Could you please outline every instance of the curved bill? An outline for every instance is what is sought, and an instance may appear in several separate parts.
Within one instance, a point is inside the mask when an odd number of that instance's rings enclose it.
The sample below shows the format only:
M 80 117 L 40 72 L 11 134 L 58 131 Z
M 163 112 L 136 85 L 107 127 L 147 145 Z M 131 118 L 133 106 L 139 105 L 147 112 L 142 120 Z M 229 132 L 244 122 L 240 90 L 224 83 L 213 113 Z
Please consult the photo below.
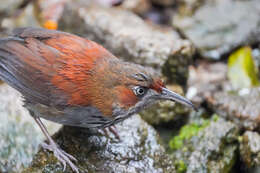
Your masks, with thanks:
M 197 111 L 197 109 L 192 103 L 192 102 L 180 95 L 166 88 L 162 88 L 162 93 L 161 91 L 160 99 L 169 100 L 177 102 L 185 105 L 192 108 Z

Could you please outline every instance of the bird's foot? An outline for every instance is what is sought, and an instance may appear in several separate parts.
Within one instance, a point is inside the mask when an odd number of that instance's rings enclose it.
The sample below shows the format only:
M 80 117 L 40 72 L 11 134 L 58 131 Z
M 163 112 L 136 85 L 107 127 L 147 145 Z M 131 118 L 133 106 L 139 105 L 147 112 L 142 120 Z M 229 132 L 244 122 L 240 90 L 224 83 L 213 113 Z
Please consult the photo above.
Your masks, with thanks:
M 112 125 L 113 126 L 109 126 L 108 129 L 111 133 L 113 133 L 116 138 L 120 140 L 120 137 L 117 131 L 116 126 Z
M 64 151 L 58 147 L 58 145 L 52 142 L 49 144 L 43 143 L 42 146 L 43 148 L 53 152 L 55 156 L 63 165 L 63 171 L 65 171 L 67 163 L 69 165 L 74 172 L 79 173 L 79 169 L 74 165 L 72 161 L 77 161 L 76 158 L 69 154 Z
M 115 126 L 113 125 L 108 127 L 107 127 L 103 129 L 103 133 L 104 132 L 107 137 L 108 135 L 108 131 L 112 133 L 119 141 L 120 139 L 120 137 Z

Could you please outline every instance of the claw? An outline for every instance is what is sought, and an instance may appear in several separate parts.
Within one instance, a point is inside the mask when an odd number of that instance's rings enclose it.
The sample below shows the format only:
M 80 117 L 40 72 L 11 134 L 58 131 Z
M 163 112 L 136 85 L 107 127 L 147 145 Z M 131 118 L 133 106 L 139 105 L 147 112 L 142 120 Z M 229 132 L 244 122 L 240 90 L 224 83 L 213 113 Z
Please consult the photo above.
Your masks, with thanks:
M 66 169 L 66 165 L 69 164 L 69 165 L 72 169 L 74 171 L 77 173 L 79 173 L 79 171 L 77 167 L 73 164 L 71 160 L 77 161 L 76 160 L 73 156 L 72 156 L 61 149 L 54 143 L 49 144 L 43 143 L 42 146 L 45 149 L 52 151 L 57 159 L 62 163 L 63 167 L 63 171 L 67 170 Z
M 42 122 L 41 121 L 39 117 L 33 116 L 34 119 L 41 129 L 44 135 L 45 135 L 49 142 L 49 144 L 43 143 L 42 146 L 45 149 L 49 150 L 53 152 L 55 157 L 62 163 L 63 167 L 63 173 L 66 169 L 66 165 L 68 164 L 74 172 L 79 173 L 79 169 L 73 164 L 71 160 L 76 161 L 77 161 L 73 156 L 67 153 L 58 147 L 58 146 L 53 140 L 50 136 L 46 128 Z
M 116 138 L 120 140 L 120 137 L 115 126 L 113 125 L 108 127 L 109 131 L 113 133 Z
M 77 159 L 71 155 L 62 150 L 61 151 L 61 152 L 72 160 L 76 162 L 77 162 Z
M 109 136 L 108 133 L 108 131 L 112 133 L 119 141 L 120 139 L 120 137 L 117 131 L 115 126 L 113 125 L 108 127 L 107 127 L 101 130 L 104 134 L 105 136 Z

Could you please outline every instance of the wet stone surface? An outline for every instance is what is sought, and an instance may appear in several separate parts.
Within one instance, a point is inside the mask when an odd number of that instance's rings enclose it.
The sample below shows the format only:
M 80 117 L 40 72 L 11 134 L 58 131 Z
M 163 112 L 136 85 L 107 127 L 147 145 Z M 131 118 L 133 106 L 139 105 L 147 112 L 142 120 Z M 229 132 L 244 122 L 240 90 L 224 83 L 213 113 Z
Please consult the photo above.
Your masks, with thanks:
M 221 90 L 222 88 L 221 84 L 226 81 L 227 81 L 227 65 L 223 63 L 211 63 L 203 61 L 201 61 L 197 67 L 193 66 L 189 66 L 189 73 L 188 86 L 187 97 L 192 100 L 192 101 L 198 105 L 203 103 L 204 102 L 206 97 L 210 96 L 213 92 Z
M 260 125 L 260 88 L 246 88 L 242 89 L 234 90 L 231 85 L 227 80 L 226 72 L 227 68 L 225 64 L 221 63 L 201 63 L 201 65 L 196 68 L 192 67 L 190 68 L 190 72 L 189 87 L 187 95 L 190 99 L 198 104 L 200 104 L 206 101 L 209 107 L 215 112 L 226 119 L 228 119 L 237 124 L 241 128 L 250 130 L 259 129 Z
M 116 139 L 110 132 L 108 137 L 104 136 L 99 133 L 93 134 L 88 134 L 86 130 L 74 128 L 65 127 L 56 134 L 54 138 L 57 143 L 66 151 L 74 156 L 78 159 L 77 165 L 82 172 L 94 173 L 95 172 L 115 172 L 119 173 L 128 172 L 140 172 L 163 173 L 174 173 L 175 171 L 173 164 L 169 157 L 165 152 L 163 147 L 160 144 L 158 136 L 154 129 L 142 120 L 139 116 L 136 115 L 116 125 L 121 140 Z M 38 172 L 40 171 L 44 173 L 51 172 L 61 172 L 63 168 L 61 164 L 57 162 L 53 154 L 45 151 L 41 149 L 34 159 L 31 166 L 22 172 L 25 173 Z M 65 172 L 72 172 L 68 167 Z
M 178 149 L 173 152 L 173 156 L 176 169 L 180 172 L 185 172 L 190 173 L 194 172 L 205 173 L 209 170 L 213 172 L 225 173 L 229 173 L 233 166 L 237 158 L 236 153 L 237 148 L 238 150 L 238 144 L 237 140 L 238 134 L 238 129 L 233 123 L 225 121 L 224 119 L 218 118 L 217 119 L 208 121 L 205 127 L 201 128 L 201 130 L 190 138 L 185 140 L 182 146 Z
M 259 167 L 260 169 L 260 137 L 259 133 L 250 131 L 246 131 L 242 137 L 242 140 L 240 146 L 240 151 L 242 158 L 242 160 L 247 164 L 245 165 L 249 168 L 255 167 Z
M 178 119 L 182 116 L 184 116 L 188 114 L 190 110 L 189 108 L 186 108 L 179 104 L 174 104 L 176 103 L 169 101 L 165 101 L 167 102 L 161 102 L 159 103 L 154 105 L 148 109 L 143 111 L 140 113 L 143 119 L 150 124 L 155 125 L 160 125 L 160 124 L 173 122 L 177 119 Z
M 16 91 L 7 85 L 5 84 L 0 84 L 0 132 L 0 173 L 6 173 L 21 172 L 24 167 L 28 166 L 37 150 L 39 144 L 44 138 L 43 134 L 37 126 L 32 117 L 31 117 L 26 109 L 22 107 L 22 102 L 21 95 Z M 51 134 L 57 130 L 60 126 L 56 124 L 44 121 L 48 128 Z
M 244 89 L 237 91 L 233 91 L 229 92 L 225 91 L 219 91 L 214 93 L 210 96 L 206 98 L 211 107 L 217 112 L 228 119 L 230 119 L 240 126 L 249 130 L 259 129 L 260 127 L 260 89 L 258 88 L 254 88 L 250 89 Z
M 233 49 L 241 45 L 254 44 L 260 41 L 259 33 L 260 23 L 259 14 L 260 16 L 260 4 L 258 0 L 249 0 L 245 1 L 235 0 L 225 0 L 223 1 L 214 0 L 210 1 L 205 1 L 204 5 L 197 9 L 193 16 L 186 16 L 178 15 L 174 17 L 173 22 L 174 26 L 180 29 L 181 32 L 189 39 L 193 42 L 195 46 L 204 57 L 215 59 L 219 59 L 222 55 L 228 53 Z

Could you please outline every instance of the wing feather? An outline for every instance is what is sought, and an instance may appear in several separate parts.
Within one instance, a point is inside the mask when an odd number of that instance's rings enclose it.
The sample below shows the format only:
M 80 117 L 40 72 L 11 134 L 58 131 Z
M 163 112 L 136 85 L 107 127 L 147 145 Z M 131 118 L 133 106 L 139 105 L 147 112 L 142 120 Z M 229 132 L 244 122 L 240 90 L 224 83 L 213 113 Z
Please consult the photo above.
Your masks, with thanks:
M 89 40 L 67 33 L 62 32 L 37 28 L 21 28 L 14 30 L 14 36 L 0 39 L 0 77 L 10 85 L 22 93 L 26 100 L 30 100 L 30 102 L 40 103 L 46 105 L 64 105 L 68 103 L 72 96 L 77 91 L 81 92 L 79 86 L 84 84 L 78 82 L 86 82 L 89 77 L 88 71 L 91 71 L 97 59 L 102 58 L 115 58 L 114 56 L 101 46 Z

